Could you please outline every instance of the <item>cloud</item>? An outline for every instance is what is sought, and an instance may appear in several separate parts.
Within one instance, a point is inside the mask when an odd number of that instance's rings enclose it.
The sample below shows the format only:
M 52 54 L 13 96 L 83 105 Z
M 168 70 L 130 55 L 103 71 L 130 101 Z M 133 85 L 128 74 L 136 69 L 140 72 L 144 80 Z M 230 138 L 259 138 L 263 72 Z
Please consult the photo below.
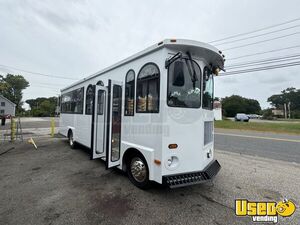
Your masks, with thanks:
M 10 74 L 14 74 L 15 71 L 5 68 L 4 68 L 0 66 L 0 74 L 3 75 Z
M 221 73 L 220 76 L 215 78 L 215 80 L 221 83 L 226 83 L 224 84 L 228 83 L 231 84 L 236 83 L 238 82 L 238 78 L 234 76 L 223 76 L 223 78 Z
M 245 0 L 237 2 L 232 0 L 223 1 L 219 0 L 205 2 L 194 0 L 186 2 L 178 0 L 167 1 L 155 0 L 146 2 L 137 0 L 121 1 L 73 0 L 63 1 L 11 0 L 9 1 L 0 1 L 0 64 L 7 65 L 48 74 L 60 75 L 82 78 L 113 64 L 167 37 L 186 38 L 207 42 L 236 34 L 253 30 L 299 17 L 298 0 L 291 0 L 288 4 L 284 4 L 279 0 L 272 1 L 272 10 L 265 10 L 271 7 L 269 2 L 256 0 Z M 266 99 L 274 93 L 278 93 L 286 87 L 293 86 L 299 88 L 300 84 L 299 68 L 294 67 L 232 76 L 224 78 L 216 78 L 216 95 L 222 97 L 227 95 L 236 94 L 248 97 L 257 98 L 263 105 L 268 106 Z M 42 94 L 48 96 L 58 93 L 56 89 L 48 89 L 41 87 L 46 83 L 51 88 L 53 84 L 58 83 L 62 86 L 70 84 L 72 81 L 41 77 L 29 74 L 24 74 L 32 85 L 25 92 L 24 98 L 35 98 Z M 284 39 L 224 52 L 227 58 L 235 57 L 299 44 L 299 36 Z M 259 59 L 297 53 L 298 49 L 290 49 L 290 50 L 258 56 L 226 61 L 226 65 Z M 233 43 L 228 45 L 218 46 L 222 49 L 242 43 Z
M 271 77 L 270 76 L 266 77 L 259 78 L 259 81 L 264 84 L 268 85 L 269 84 L 273 84 L 284 83 L 289 81 L 288 77 L 284 77 L 284 76 L 280 74 L 277 74 Z
M 27 0 L 19 2 L 14 1 L 3 3 L 0 5 L 10 13 L 14 13 L 16 21 L 21 24 L 31 23 L 34 26 L 39 24 L 40 25 L 47 29 L 51 26 L 55 28 L 65 32 L 76 29 L 78 27 L 85 29 L 95 30 L 98 26 L 97 20 L 94 15 L 91 11 L 92 9 L 89 5 L 88 1 L 51 1 L 47 0 L 43 1 L 34 1 Z

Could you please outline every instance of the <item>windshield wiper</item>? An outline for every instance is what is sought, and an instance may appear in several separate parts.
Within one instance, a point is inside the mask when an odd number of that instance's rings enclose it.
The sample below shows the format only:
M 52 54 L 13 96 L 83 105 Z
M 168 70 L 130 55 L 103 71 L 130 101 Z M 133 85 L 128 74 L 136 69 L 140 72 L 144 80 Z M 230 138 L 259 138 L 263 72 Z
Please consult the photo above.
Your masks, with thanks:
M 167 69 L 171 63 L 172 63 L 177 60 L 177 59 L 182 58 L 182 52 L 179 52 L 175 54 L 175 55 L 168 59 L 166 59 L 165 64 L 165 68 Z
M 190 52 L 188 52 L 186 53 L 188 57 L 191 64 L 190 66 L 188 62 L 187 61 L 189 60 L 185 59 L 188 69 L 191 79 L 191 80 L 193 84 L 193 89 L 195 89 L 195 84 L 197 80 L 198 82 L 198 79 L 196 75 L 195 69 L 192 59 Z M 192 68 L 193 71 L 191 71 L 191 66 Z

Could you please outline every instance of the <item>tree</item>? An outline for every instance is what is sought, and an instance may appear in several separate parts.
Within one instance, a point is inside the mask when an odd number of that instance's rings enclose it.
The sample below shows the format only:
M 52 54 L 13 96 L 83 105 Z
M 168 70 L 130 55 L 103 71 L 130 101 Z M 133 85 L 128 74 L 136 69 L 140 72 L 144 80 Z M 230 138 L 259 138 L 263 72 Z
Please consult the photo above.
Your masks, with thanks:
M 272 120 L 273 118 L 273 116 L 272 109 L 269 108 L 267 109 L 262 110 L 263 119 L 265 119 Z
M 270 97 L 269 97 L 267 101 L 271 103 L 270 104 L 274 107 L 278 109 L 282 109 L 285 101 L 283 98 L 284 97 L 280 94 L 276 94 L 278 95 L 273 95 Z
M 259 103 L 257 100 L 245 98 L 237 95 L 231 95 L 233 96 L 223 98 L 221 102 L 222 102 L 223 111 L 225 116 L 229 117 L 233 117 L 238 113 L 255 114 L 259 114 L 261 110 L 261 108 Z
M 284 109 L 284 104 L 288 105 L 289 104 L 290 104 L 291 116 L 293 118 L 299 118 L 300 116 L 300 89 L 297 89 L 293 87 L 291 87 L 281 91 L 281 94 L 276 94 L 269 97 L 267 101 L 270 102 L 271 105 L 277 109 Z
M 4 76 L 0 75 L 0 93 L 2 94 L 4 90 L 5 90 L 7 86 L 5 82 L 3 81 L 3 77 Z
M 47 98 L 41 97 L 42 98 L 30 99 L 26 100 L 26 103 L 29 104 L 30 108 L 30 115 L 33 116 L 43 117 L 44 116 L 51 116 L 55 115 L 55 111 L 57 103 L 57 97 L 51 97 Z
M 23 94 L 23 90 L 29 87 L 29 82 L 21 75 L 19 75 L 7 74 L 6 77 L 2 76 L 0 76 L 0 94 L 16 104 L 16 109 L 17 113 L 21 112 L 22 110 L 22 104 L 23 104 L 22 100 Z

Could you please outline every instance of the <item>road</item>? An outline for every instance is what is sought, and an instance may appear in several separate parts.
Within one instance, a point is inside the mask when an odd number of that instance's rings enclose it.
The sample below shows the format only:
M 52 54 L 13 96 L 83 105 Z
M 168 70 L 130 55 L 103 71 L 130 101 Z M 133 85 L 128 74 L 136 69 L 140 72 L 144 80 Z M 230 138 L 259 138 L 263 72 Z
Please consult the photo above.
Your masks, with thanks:
M 298 120 L 292 120 L 294 119 L 288 120 L 274 120 L 258 119 L 250 119 L 249 122 L 262 123 L 296 123 L 300 124 L 300 120 L 296 119 Z M 233 121 L 236 119 L 233 117 L 228 117 L 226 118 Z
M 49 117 L 27 117 L 29 118 L 23 117 L 25 118 L 21 118 L 21 123 L 22 129 L 31 128 L 49 128 L 50 126 L 51 118 Z M 7 121 L 6 119 L 6 125 L 4 126 L 0 126 L 0 130 L 5 130 L 10 129 L 10 125 L 11 125 L 9 118 Z M 59 120 L 59 118 L 57 117 L 54 118 L 56 124 L 58 124 Z M 17 122 L 17 119 L 16 120 Z
M 215 129 L 215 148 L 220 150 L 233 152 L 248 155 L 260 156 L 261 157 L 280 160 L 292 162 L 300 163 L 300 135 L 294 135 L 280 134 L 260 132 L 246 131 L 235 130 L 221 129 Z
M 24 117 L 26 118 L 21 118 L 21 123 L 22 133 L 23 139 L 27 139 L 32 137 L 36 137 L 49 136 L 49 135 L 51 131 L 50 126 L 51 122 L 51 118 L 47 117 L 37 118 Z M 10 130 L 11 125 L 11 121 L 7 120 L 5 126 L 0 126 L 0 146 L 2 141 L 9 140 L 10 138 L 11 128 Z M 59 118 L 55 117 L 54 119 L 56 127 L 59 123 Z M 21 139 L 21 135 L 17 135 L 17 140 Z M 55 133 L 59 132 L 58 131 L 57 127 L 55 129 Z
M 126 176 L 117 170 L 106 170 L 104 162 L 100 160 L 90 160 L 87 152 L 83 149 L 71 150 L 64 139 L 43 137 L 36 140 L 38 151 L 25 142 L 14 145 L 14 149 L 0 155 L 0 224 L 12 225 L 17 224 L 33 224 L 37 225 L 50 224 L 62 225 L 69 224 L 116 224 L 125 225 L 146 224 L 173 225 L 182 224 L 201 225 L 254 224 L 249 217 L 235 217 L 234 201 L 241 198 L 255 201 L 279 201 L 286 197 L 294 201 L 299 207 L 300 197 L 299 189 L 300 177 L 300 165 L 281 161 L 216 150 L 215 155 L 222 167 L 219 173 L 213 181 L 204 184 L 175 189 L 169 189 L 158 186 L 146 191 L 141 190 L 132 185 Z M 300 212 L 298 208 L 292 217 L 286 218 L 278 217 L 279 224 L 299 225 Z M 12 144 L 8 143 L 3 147 L 9 150 Z

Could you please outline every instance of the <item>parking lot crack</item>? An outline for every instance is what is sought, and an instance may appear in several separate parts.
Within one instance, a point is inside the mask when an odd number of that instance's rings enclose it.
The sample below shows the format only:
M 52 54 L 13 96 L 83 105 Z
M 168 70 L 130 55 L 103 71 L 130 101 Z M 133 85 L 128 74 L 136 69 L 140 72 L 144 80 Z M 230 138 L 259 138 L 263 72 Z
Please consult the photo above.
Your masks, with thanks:
M 210 197 L 199 193 L 199 195 L 208 201 L 211 202 L 215 203 L 221 206 L 229 209 L 234 211 L 234 209 L 233 208 L 222 203 L 215 200 Z
M 12 147 L 7 150 L 1 153 L 0 152 L 0 156 L 5 155 L 3 154 L 7 153 L 12 150 L 16 148 L 14 147 Z

